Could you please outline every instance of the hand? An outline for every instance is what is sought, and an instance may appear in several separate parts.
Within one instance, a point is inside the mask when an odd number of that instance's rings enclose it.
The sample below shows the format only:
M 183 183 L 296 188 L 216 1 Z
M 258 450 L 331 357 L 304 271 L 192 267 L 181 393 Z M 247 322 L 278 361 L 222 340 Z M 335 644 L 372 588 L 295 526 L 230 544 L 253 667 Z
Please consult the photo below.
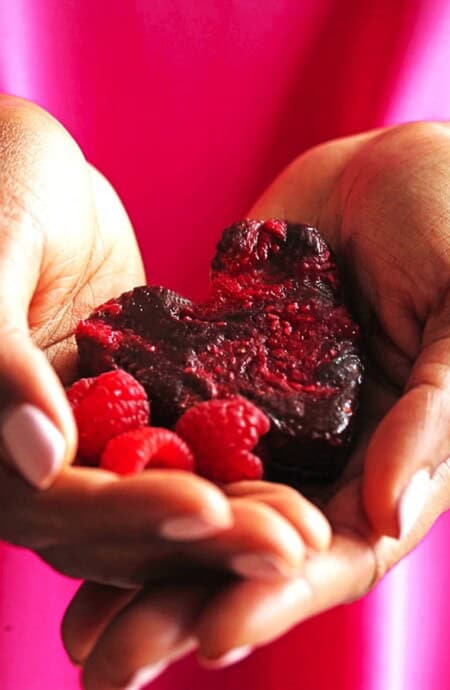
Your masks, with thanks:
M 143 588 L 126 589 L 90 583 L 82 585 L 67 612 L 63 625 L 63 637 L 66 649 L 74 662 L 84 666 L 83 678 L 86 690 L 113 690 L 130 685 L 132 676 L 144 665 L 157 663 L 157 671 L 162 670 L 158 662 L 167 663 L 191 650 L 197 620 L 215 594 L 226 591 L 237 578 L 224 569 L 210 568 L 214 561 L 214 552 L 220 552 L 234 534 L 232 529 L 211 540 L 200 542 L 195 546 L 209 558 L 188 571 L 181 563 L 164 577 L 154 578 L 152 567 L 148 569 L 148 585 Z M 302 532 L 307 553 L 327 550 L 331 536 L 328 523 L 313 505 L 292 488 L 281 485 L 252 481 L 229 485 L 230 501 L 233 508 L 247 506 L 244 515 L 240 515 L 241 526 L 246 513 L 256 532 L 272 530 L 277 526 L 272 517 L 269 521 L 270 512 L 275 511 L 284 517 L 298 533 Z M 238 554 L 234 571 L 262 582 L 277 582 L 289 576 L 286 570 L 275 572 L 273 564 L 281 560 L 248 558 L 245 555 L 240 567 Z M 282 530 L 278 530 L 281 546 L 289 547 Z M 132 558 L 135 544 L 130 543 L 130 554 Z M 253 508 L 253 516 L 248 512 L 250 504 Z M 302 569 L 303 559 L 298 569 Z
M 86 658 L 87 689 L 91 678 L 99 678 L 111 643 L 118 657 L 121 628 L 131 634 L 136 621 L 156 620 L 178 633 L 164 648 L 157 648 L 152 641 L 133 636 L 140 664 L 169 660 L 189 639 L 196 638 L 202 660 L 224 659 L 230 650 L 247 649 L 268 642 L 306 618 L 338 604 L 361 597 L 426 534 L 437 517 L 449 508 L 449 465 L 450 329 L 449 308 L 450 234 L 447 227 L 450 210 L 450 132 L 444 124 L 411 124 L 327 143 L 306 153 L 294 162 L 267 191 L 249 214 L 254 217 L 281 217 L 318 226 L 335 251 L 346 272 L 355 308 L 367 339 L 368 373 L 361 409 L 361 427 L 351 459 L 341 479 L 333 486 L 313 491 L 313 497 L 333 525 L 333 540 L 329 551 L 309 554 L 300 577 L 278 582 L 231 581 L 227 586 L 198 582 L 147 588 L 119 612 L 106 605 L 99 615 Z M 72 615 L 86 594 L 82 589 L 68 614 L 68 629 Z M 78 644 L 86 631 L 82 627 L 67 644 Z M 247 494 L 249 487 L 236 485 L 228 491 Z M 113 663 L 116 685 L 120 669 Z M 101 690 L 112 688 L 104 678 Z M 108 592 L 113 602 L 118 593 Z M 180 616 L 174 602 L 181 604 Z
M 60 379 L 69 383 L 75 374 L 76 354 L 73 332 L 78 320 L 88 314 L 96 305 L 145 280 L 142 265 L 132 228 L 120 201 L 106 180 L 86 162 L 74 141 L 54 119 L 37 107 L 20 99 L 4 96 L 0 100 L 0 384 L 2 407 L 0 432 L 4 447 L 0 464 L 0 538 L 31 549 L 64 574 L 129 587 L 172 573 L 174 568 L 188 570 L 198 563 L 247 575 L 269 576 L 279 569 L 291 574 L 299 571 L 306 548 L 296 529 L 299 516 L 290 517 L 287 511 L 236 498 L 230 502 L 218 488 L 199 478 L 185 473 L 154 471 L 125 480 L 103 471 L 71 466 L 77 442 L 72 415 Z M 304 500 L 303 517 L 317 513 L 318 535 L 310 534 L 310 544 L 320 546 L 331 537 L 326 520 Z
M 58 375 L 65 382 L 71 381 L 76 363 L 73 330 L 81 315 L 86 315 L 96 304 L 144 279 L 143 268 L 130 223 L 116 195 L 103 177 L 87 164 L 75 142 L 55 120 L 37 106 L 17 98 L 0 95 L 0 346 L 1 436 L 4 458 L 31 484 L 40 488 L 47 488 L 64 465 L 72 462 L 76 448 L 76 431 L 72 415 Z
M 350 290 L 367 345 L 369 359 L 367 383 L 361 409 L 361 428 L 352 457 L 340 481 L 325 491 L 316 491 L 316 499 L 333 526 L 333 541 L 329 552 L 310 556 L 299 579 L 276 585 L 238 583 L 212 602 L 200 621 L 198 635 L 203 656 L 215 658 L 233 647 L 267 642 L 304 619 L 336 605 L 362 596 L 424 537 L 437 517 L 449 508 L 450 492 L 449 454 L 450 340 L 449 300 L 450 238 L 447 221 L 450 210 L 450 131 L 445 125 L 416 123 L 335 141 L 312 150 L 294 162 L 262 197 L 250 214 L 256 216 L 281 216 L 319 226 L 347 271 Z
M 291 165 L 257 203 L 251 214 L 255 216 L 278 216 L 318 225 L 342 262 L 367 345 L 369 359 L 368 374 L 361 411 L 361 429 L 350 462 L 338 483 L 315 496 L 333 527 L 333 543 L 328 553 L 312 555 L 306 562 L 301 578 L 276 585 L 238 583 L 212 602 L 200 621 L 198 633 L 203 656 L 213 658 L 236 646 L 263 644 L 306 618 L 341 603 L 354 600 L 369 591 L 391 567 L 414 548 L 440 514 L 449 508 L 450 490 L 449 456 L 450 338 L 449 302 L 450 236 L 446 222 L 450 211 L 450 131 L 445 125 L 416 123 L 328 143 L 305 154 Z

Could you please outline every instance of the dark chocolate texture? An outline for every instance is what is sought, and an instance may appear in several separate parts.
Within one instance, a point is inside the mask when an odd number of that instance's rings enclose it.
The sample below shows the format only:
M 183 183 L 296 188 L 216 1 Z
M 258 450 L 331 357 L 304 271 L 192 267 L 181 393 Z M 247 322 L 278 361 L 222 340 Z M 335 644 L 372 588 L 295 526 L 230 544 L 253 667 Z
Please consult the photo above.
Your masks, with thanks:
M 99 307 L 87 320 L 80 323 L 77 332 L 81 376 L 89 376 L 119 366 L 134 375 L 146 389 L 152 404 L 152 424 L 172 427 L 185 410 L 199 401 L 237 394 L 243 395 L 261 408 L 271 419 L 271 429 L 259 449 L 268 477 L 296 483 L 332 480 L 338 475 L 348 455 L 363 369 L 361 360 L 359 331 L 345 304 L 335 261 L 329 248 L 315 228 L 273 219 L 268 221 L 248 220 L 237 223 L 224 231 L 212 263 L 211 292 L 205 303 L 196 304 L 163 287 L 139 287 Z

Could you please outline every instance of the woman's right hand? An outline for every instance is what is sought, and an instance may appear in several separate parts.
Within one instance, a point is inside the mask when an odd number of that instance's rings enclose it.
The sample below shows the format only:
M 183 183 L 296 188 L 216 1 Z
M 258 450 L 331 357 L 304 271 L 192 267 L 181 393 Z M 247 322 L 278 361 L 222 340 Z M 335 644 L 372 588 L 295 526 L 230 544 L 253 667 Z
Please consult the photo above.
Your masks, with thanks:
M 305 500 L 292 494 L 282 505 L 271 505 L 270 498 L 227 498 L 218 488 L 196 476 L 175 472 L 154 471 L 124 480 L 101 470 L 71 466 L 76 450 L 76 429 L 62 384 L 71 382 L 75 372 L 76 351 L 73 333 L 76 323 L 98 304 L 144 281 L 144 274 L 132 227 L 119 199 L 107 181 L 87 163 L 76 144 L 60 124 L 38 107 L 14 97 L 0 96 L 0 436 L 2 443 L 0 466 L 0 539 L 31 549 L 64 574 L 99 582 L 131 586 L 200 564 L 222 570 L 230 570 L 248 576 L 267 577 L 298 572 L 307 546 L 326 549 L 330 533 L 327 521 Z M 297 532 L 305 518 L 313 527 L 303 540 Z

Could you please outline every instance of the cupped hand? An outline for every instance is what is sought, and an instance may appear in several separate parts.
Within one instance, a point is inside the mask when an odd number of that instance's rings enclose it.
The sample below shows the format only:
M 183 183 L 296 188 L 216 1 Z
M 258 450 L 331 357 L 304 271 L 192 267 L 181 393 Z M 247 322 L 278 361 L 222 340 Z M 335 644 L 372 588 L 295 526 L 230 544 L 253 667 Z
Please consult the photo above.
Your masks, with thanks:
M 15 97 L 0 96 L 0 405 L 0 433 L 3 457 L 31 484 L 40 488 L 47 488 L 64 465 L 72 462 L 76 449 L 76 431 L 73 418 L 61 382 L 69 382 L 75 373 L 76 353 L 73 332 L 77 321 L 97 304 L 143 280 L 144 275 L 140 256 L 129 220 L 119 200 L 105 179 L 87 163 L 75 142 L 59 123 L 37 106 Z
M 131 587 L 181 568 L 187 571 L 200 562 L 212 568 L 271 577 L 280 570 L 292 575 L 300 569 L 306 546 L 290 516 L 270 506 L 238 498 L 229 501 L 220 489 L 192 474 L 160 471 L 120 480 L 110 472 L 71 466 L 76 450 L 76 430 L 62 384 L 72 381 L 76 366 L 76 351 L 73 333 L 77 322 L 100 303 L 144 281 L 142 263 L 129 219 L 111 185 L 86 162 L 77 145 L 60 124 L 38 107 L 20 99 L 1 96 L 0 105 L 0 435 L 2 443 L 0 467 L 0 539 L 31 549 L 61 572 L 71 576 Z M 316 509 L 305 502 L 305 511 L 314 514 L 323 531 L 309 537 L 313 545 L 329 540 L 329 526 Z M 213 536 L 223 533 L 223 537 L 210 542 Z
M 147 588 L 112 611 L 118 592 L 106 593 L 106 604 L 92 627 L 86 661 L 86 687 L 90 690 L 91 677 L 99 678 L 108 649 L 119 649 L 121 625 L 129 631 L 137 620 L 145 627 L 147 618 L 159 621 L 178 633 L 162 650 L 147 642 L 138 642 L 140 664 L 170 661 L 194 637 L 203 663 L 219 665 L 271 640 L 304 619 L 336 605 L 361 597 L 428 532 L 434 521 L 449 507 L 450 495 L 450 423 L 450 299 L 449 286 L 450 264 L 450 133 L 446 125 L 415 123 L 330 142 L 307 152 L 287 168 L 251 210 L 251 217 L 280 217 L 317 226 L 333 248 L 345 274 L 349 293 L 364 334 L 367 352 L 367 377 L 360 409 L 360 428 L 349 462 L 341 478 L 332 487 L 307 487 L 307 494 L 319 506 L 334 528 L 330 549 L 320 552 L 309 551 L 300 576 L 275 582 L 234 580 L 206 585 L 200 578 L 190 583 L 173 583 Z M 86 595 L 82 589 L 68 615 L 68 628 L 73 631 L 71 616 Z M 79 644 L 86 632 L 81 624 L 67 644 Z M 229 494 L 249 495 L 250 486 L 229 486 Z M 174 601 L 184 603 L 179 618 Z M 105 680 L 101 690 L 114 687 Z
M 235 583 L 211 601 L 200 622 L 197 633 L 203 658 L 215 658 L 236 647 L 266 643 L 302 620 L 341 603 L 351 601 L 366 594 L 392 566 L 413 549 L 435 521 L 449 507 L 450 497 L 450 375 L 450 230 L 450 131 L 445 125 L 414 123 L 324 144 L 296 160 L 267 191 L 252 210 L 252 216 L 280 216 L 318 226 L 335 251 L 347 278 L 349 295 L 362 327 L 367 351 L 367 377 L 359 414 L 360 428 L 350 460 L 340 480 L 325 489 L 309 490 L 333 526 L 333 539 L 329 552 L 309 555 L 300 578 L 284 583 Z
M 335 251 L 346 275 L 349 295 L 362 327 L 367 351 L 367 376 L 360 412 L 360 429 L 350 460 L 340 480 L 326 489 L 314 488 L 312 494 L 333 526 L 333 539 L 329 552 L 309 555 L 301 577 L 285 583 L 237 583 L 211 601 L 198 627 L 201 653 L 206 659 L 222 655 L 232 648 L 265 643 L 306 618 L 344 602 L 352 601 L 368 592 L 392 566 L 413 549 L 435 521 L 449 507 L 450 497 L 450 318 L 450 230 L 450 130 L 443 124 L 414 123 L 327 143 L 301 156 L 277 179 L 252 210 L 254 216 L 280 216 L 318 226 Z

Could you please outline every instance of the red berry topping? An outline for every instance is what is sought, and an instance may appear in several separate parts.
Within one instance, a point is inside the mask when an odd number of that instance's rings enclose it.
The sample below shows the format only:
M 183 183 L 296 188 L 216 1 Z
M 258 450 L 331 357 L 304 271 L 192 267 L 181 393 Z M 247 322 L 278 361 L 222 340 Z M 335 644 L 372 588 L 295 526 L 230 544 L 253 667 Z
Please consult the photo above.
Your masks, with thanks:
M 109 441 L 102 455 L 100 465 L 104 469 L 109 470 L 121 475 L 131 474 L 140 472 L 149 467 L 154 468 L 175 469 L 193 472 L 194 468 L 194 461 L 192 453 L 184 441 L 175 433 L 165 428 L 145 427 L 140 429 L 123 433 Z
M 110 439 L 124 432 L 139 428 L 149 423 L 149 404 L 145 390 L 133 376 L 122 370 L 118 369 L 100 375 L 94 378 L 87 378 L 76 381 L 66 393 L 71 404 L 78 428 L 79 440 L 78 454 L 85 460 L 95 462 L 99 457 Z
M 261 460 L 250 452 L 259 441 L 260 436 L 268 432 L 270 424 L 265 414 L 249 401 L 239 395 L 224 399 L 216 399 L 196 404 L 184 413 L 177 423 L 175 431 L 192 447 L 196 460 L 196 472 L 214 481 L 226 483 L 246 479 L 258 479 L 262 477 L 263 470 Z

